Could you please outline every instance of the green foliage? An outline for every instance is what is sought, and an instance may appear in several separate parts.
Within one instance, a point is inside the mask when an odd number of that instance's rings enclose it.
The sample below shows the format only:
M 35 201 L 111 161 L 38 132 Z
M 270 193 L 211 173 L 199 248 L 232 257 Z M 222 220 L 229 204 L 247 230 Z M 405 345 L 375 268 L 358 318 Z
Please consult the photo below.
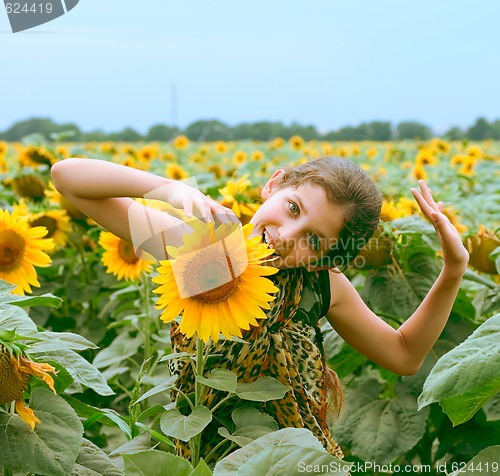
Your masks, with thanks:
M 467 340 L 453 349 L 442 357 L 436 364 L 430 373 L 424 385 L 424 389 L 419 399 L 419 409 L 433 402 L 439 402 L 454 424 L 463 423 L 472 417 L 484 404 L 487 400 L 500 391 L 500 353 L 498 345 L 498 338 L 500 331 L 500 313 L 489 319 L 478 328 L 474 332 Z
M 309 430 L 296 428 L 288 428 L 269 433 L 261 437 L 232 453 L 230 458 L 226 458 L 217 463 L 214 469 L 214 476 L 229 476 L 243 474 L 250 476 L 260 476 L 264 474 L 295 474 L 299 471 L 308 469 L 307 474 L 319 475 L 324 474 L 326 467 L 329 475 L 337 476 L 346 475 L 351 465 L 334 457 L 325 451 L 321 444 Z
M 218 431 L 229 451 L 242 447 L 217 463 L 216 472 L 236 471 L 232 456 L 248 474 L 292 474 L 298 460 L 329 464 L 334 461 L 303 431 L 292 438 L 279 432 L 273 418 L 258 411 L 265 401 L 282 398 L 289 389 L 268 378 L 251 384 L 238 382 L 234 373 L 220 369 L 197 376 L 197 384 L 228 393 L 223 402 L 241 400 L 239 408 L 221 417 L 222 410 L 205 426 L 214 409 L 199 405 L 193 414 L 188 401 L 179 394 L 167 364 L 177 359 L 195 366 L 197 358 L 187 353 L 172 354 L 168 327 L 159 322 L 153 298 L 146 282 L 121 283 L 106 272 L 100 260 L 103 251 L 95 246 L 101 230 L 82 219 L 74 219 L 68 245 L 53 255 L 51 267 L 36 270 L 43 287 L 30 296 L 11 296 L 12 286 L 0 281 L 0 337 L 21 347 L 34 359 L 56 366 L 55 387 L 70 407 L 46 389 L 46 384 L 33 377 L 24 396 L 34 404 L 40 391 L 83 423 L 83 429 L 77 425 L 79 437 L 61 463 L 55 458 L 60 447 L 25 458 L 20 454 L 0 455 L 0 465 L 43 474 L 152 474 L 159 468 L 185 468 L 186 474 L 209 475 L 216 458 L 194 465 L 173 455 L 173 436 L 204 438 L 206 431 Z M 332 425 L 332 432 L 342 445 L 347 461 L 370 461 L 406 464 L 418 462 L 434 467 L 442 460 L 459 468 L 467 462 L 495 462 L 500 438 L 500 400 L 496 346 L 500 291 L 498 279 L 468 269 L 444 331 L 417 374 L 403 378 L 382 369 L 352 348 L 326 323 L 322 328 L 327 363 L 339 374 L 347 394 L 347 413 Z M 371 308 L 396 329 L 415 310 L 443 267 L 433 225 L 416 215 L 384 223 L 395 245 L 391 262 L 372 270 L 346 272 Z M 454 154 L 465 154 L 469 143 L 450 144 L 450 153 L 435 152 L 441 163 L 425 167 L 432 188 L 446 204 L 456 205 L 461 220 L 473 235 L 481 223 L 493 229 L 498 215 L 500 188 L 497 178 L 498 145 L 482 146 L 489 158 L 477 162 L 475 176 L 460 175 L 448 162 Z M 206 169 L 214 163 L 230 163 L 234 150 L 263 151 L 265 160 L 241 163 L 229 174 L 262 177 L 273 167 L 295 162 L 321 146 L 312 142 L 296 152 L 287 144 L 276 150 L 250 141 L 227 145 L 228 151 L 214 156 L 213 145 L 191 143 L 185 151 L 174 150 L 177 162 L 199 178 L 199 184 L 215 196 L 231 176 L 217 177 Z M 407 197 L 407 189 L 416 184 L 410 170 L 401 166 L 411 162 L 422 144 L 407 143 L 382 146 L 361 143 L 355 155 L 356 144 L 330 144 L 335 153 L 351 153 L 349 158 L 371 168 L 387 197 Z M 286 140 L 296 133 L 306 139 L 324 138 L 312 127 L 261 122 L 230 127 L 216 121 L 203 121 L 190 129 L 201 138 L 251 138 L 265 140 L 279 136 Z M 386 140 L 393 132 L 389 123 L 374 122 L 329 133 L 330 139 L 355 139 Z M 27 427 L 7 404 L 0 408 L 0 421 L 10 423 L 0 442 L 3 449 L 8 438 L 20 438 Z M 53 446 L 53 434 L 42 431 L 59 410 L 43 410 L 34 409 L 43 421 L 28 438 L 48 438 Z M 148 131 L 148 140 L 168 141 L 183 131 L 159 124 Z M 18 198 L 5 182 L 0 184 L 0 203 L 8 209 Z M 42 130 L 24 140 L 26 146 L 33 140 L 55 150 Z M 166 163 L 157 157 L 150 162 L 152 172 L 163 173 Z M 116 160 L 117 156 L 95 147 L 91 156 Z M 70 146 L 71 155 L 89 154 L 83 143 Z M 53 140 L 65 140 L 64 131 L 49 130 Z M 196 169 L 190 157 L 199 153 L 205 161 Z M 33 170 L 48 182 L 48 166 Z M 367 158 L 367 150 L 373 146 L 379 151 L 375 158 Z M 14 149 L 10 148 L 9 164 L 17 164 Z M 108 134 L 95 132 L 96 140 L 108 140 Z M 425 406 L 418 412 L 416 402 L 419 395 Z M 500 268 L 500 252 L 491 254 Z M 195 392 L 186 396 L 194 407 Z M 454 131 L 459 138 L 470 132 Z M 164 143 L 159 150 L 173 150 Z
M 161 428 L 164 434 L 179 439 L 183 441 L 187 441 L 202 432 L 205 427 L 209 424 L 212 419 L 212 412 L 206 407 L 201 405 L 194 408 L 190 415 L 186 416 L 182 415 L 177 409 L 172 409 L 167 411 L 162 415 L 161 422 Z
M 123 472 L 113 464 L 108 455 L 97 446 L 90 441 L 84 438 L 79 453 L 72 471 L 72 476 L 122 476 Z
M 194 473 L 194 469 L 190 462 L 175 455 L 153 450 L 149 450 L 131 454 L 124 455 L 125 467 L 125 476 L 164 476 L 167 474 L 178 476 L 192 476 L 195 474 L 204 474 L 202 473 Z
M 0 452 L 0 466 L 14 470 L 28 472 L 50 476 L 67 476 L 71 471 L 79 452 L 82 441 L 83 427 L 78 416 L 67 402 L 62 398 L 43 388 L 36 388 L 32 394 L 30 405 L 41 421 L 33 431 L 18 415 L 11 415 L 5 412 L 0 412 L 0 447 L 9 450 Z
M 333 426 L 334 434 L 343 445 L 349 446 L 355 455 L 366 461 L 375 461 L 380 464 L 388 464 L 415 446 L 425 432 L 428 410 L 417 412 L 417 399 L 403 383 L 397 382 L 393 398 L 379 399 L 381 389 L 380 384 L 374 379 L 368 379 L 348 393 L 347 404 L 349 411 Z
M 496 445 L 497 446 L 490 446 L 482 451 L 466 464 L 460 464 L 454 465 L 459 468 L 448 476 L 475 476 L 479 474 L 486 476 L 494 476 L 499 473 L 500 465 L 500 446 Z

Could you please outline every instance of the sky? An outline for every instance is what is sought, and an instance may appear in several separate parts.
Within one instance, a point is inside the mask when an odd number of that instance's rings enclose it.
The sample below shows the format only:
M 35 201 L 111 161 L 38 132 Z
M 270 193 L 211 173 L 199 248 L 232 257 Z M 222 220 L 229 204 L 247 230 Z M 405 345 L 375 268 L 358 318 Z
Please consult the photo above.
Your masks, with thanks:
M 160 123 L 184 127 L 198 119 L 218 119 L 232 126 L 242 122 L 269 121 L 296 122 L 326 131 L 374 120 L 390 121 L 394 124 L 408 119 L 423 122 L 440 134 L 452 126 L 469 127 L 479 116 L 491 120 L 500 118 L 500 38 L 498 34 L 500 7 L 498 0 L 363 0 L 344 2 L 333 0 L 239 0 L 186 0 L 175 2 L 164 0 L 81 0 L 73 9 L 60 18 L 25 32 L 12 33 L 6 12 L 0 3 L 0 130 L 5 130 L 15 122 L 33 117 L 48 117 L 55 121 L 76 123 L 84 131 L 99 129 L 109 133 L 129 126 L 144 134 L 152 125 Z

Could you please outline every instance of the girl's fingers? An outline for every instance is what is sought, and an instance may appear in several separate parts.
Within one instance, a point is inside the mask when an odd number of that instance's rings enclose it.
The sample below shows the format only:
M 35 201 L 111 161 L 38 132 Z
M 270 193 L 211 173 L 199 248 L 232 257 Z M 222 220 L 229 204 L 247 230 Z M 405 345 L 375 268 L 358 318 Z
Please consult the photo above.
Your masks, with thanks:
M 412 187 L 411 191 L 420 208 L 425 215 L 430 218 L 431 218 L 431 214 L 434 210 L 429 204 L 418 190 Z
M 189 200 L 185 200 L 183 204 L 184 206 L 184 211 L 187 217 L 190 218 L 193 216 L 193 203 L 192 201 L 188 199 Z
M 240 221 L 233 211 L 233 210 L 222 205 L 209 197 L 209 203 L 212 211 L 219 219 L 220 215 L 225 215 L 220 221 L 224 223 L 231 223 L 239 224 Z
M 438 210 L 439 210 L 438 206 L 435 202 L 432 196 L 432 193 L 430 189 L 427 185 L 424 180 L 419 180 L 419 184 L 422 191 L 422 195 L 427 202 L 433 209 Z

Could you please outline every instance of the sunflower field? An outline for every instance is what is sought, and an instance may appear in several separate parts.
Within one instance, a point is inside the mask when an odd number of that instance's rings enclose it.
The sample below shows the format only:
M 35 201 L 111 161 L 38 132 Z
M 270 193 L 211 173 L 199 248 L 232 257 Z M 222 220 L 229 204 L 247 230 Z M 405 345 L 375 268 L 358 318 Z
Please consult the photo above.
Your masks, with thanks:
M 18 143 L 0 142 L 0 475 L 134 475 L 339 474 L 500 474 L 500 142 L 447 142 L 437 138 L 427 142 L 308 142 L 297 136 L 287 141 L 277 138 L 269 142 L 224 142 L 194 143 L 182 135 L 167 143 L 84 143 L 48 142 L 35 134 Z M 320 322 L 328 364 L 336 371 L 346 391 L 346 409 L 331 425 L 332 434 L 345 452 L 344 463 L 328 454 L 308 430 L 293 428 L 278 430 L 273 419 L 254 408 L 229 414 L 218 430 L 228 450 L 218 460 L 207 454 L 189 460 L 176 456 L 174 440 L 182 440 L 196 449 L 214 410 L 197 405 L 187 417 L 177 410 L 175 379 L 168 364 L 174 361 L 191 361 L 199 384 L 227 392 L 229 397 L 258 402 L 282 398 L 287 389 L 276 381 L 261 381 L 248 388 L 223 372 L 204 376 L 202 363 L 209 353 L 209 345 L 199 346 L 194 355 L 172 354 L 169 323 L 180 313 L 171 309 L 169 318 L 160 319 L 162 299 L 154 292 L 159 284 L 166 285 L 156 261 L 135 255 L 133 246 L 99 227 L 59 194 L 50 179 L 50 166 L 71 157 L 106 160 L 178 180 L 195 177 L 200 190 L 233 210 L 245 225 L 260 206 L 260 188 L 277 168 L 299 164 L 324 155 L 343 156 L 361 165 L 379 185 L 384 197 L 380 226 L 355 261 L 344 271 L 371 309 L 396 329 L 414 312 L 440 273 L 442 258 L 434 228 L 424 219 L 409 190 L 424 178 L 445 207 L 444 212 L 458 230 L 471 258 L 446 327 L 417 375 L 399 376 L 380 367 L 347 345 L 326 322 Z

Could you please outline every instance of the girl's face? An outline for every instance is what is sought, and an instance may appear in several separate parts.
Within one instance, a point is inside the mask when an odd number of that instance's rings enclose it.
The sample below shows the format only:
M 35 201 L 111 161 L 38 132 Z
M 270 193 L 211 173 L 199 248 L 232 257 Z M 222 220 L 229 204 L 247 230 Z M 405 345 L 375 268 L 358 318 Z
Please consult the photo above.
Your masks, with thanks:
M 262 191 L 262 197 L 265 201 L 252 218 L 250 223 L 254 224 L 252 235 L 261 235 L 262 239 L 275 248 L 276 252 L 269 258 L 276 258 L 268 263 L 278 268 L 293 268 L 303 266 L 313 269 L 315 262 L 327 253 L 330 248 L 335 244 L 344 225 L 345 212 L 344 207 L 330 203 L 327 198 L 325 191 L 318 185 L 307 183 L 302 184 L 296 189 L 290 187 L 278 188 L 285 171 L 281 169 L 276 171 L 264 187 Z

